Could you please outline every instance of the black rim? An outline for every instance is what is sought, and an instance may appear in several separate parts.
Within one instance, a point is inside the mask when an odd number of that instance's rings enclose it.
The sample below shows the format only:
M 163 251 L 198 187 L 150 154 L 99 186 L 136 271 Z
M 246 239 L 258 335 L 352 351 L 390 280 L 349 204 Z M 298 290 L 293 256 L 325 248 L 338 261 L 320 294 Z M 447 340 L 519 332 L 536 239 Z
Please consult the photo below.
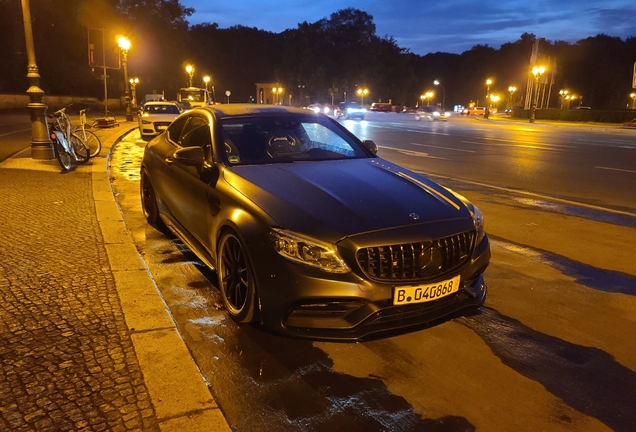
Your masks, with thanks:
M 148 217 L 150 213 L 149 211 L 152 207 L 154 198 L 153 193 L 152 187 L 149 182 L 147 178 L 147 173 L 142 173 L 141 185 L 142 189 L 142 200 L 144 216 Z
M 230 308 L 230 312 L 236 314 L 240 313 L 246 305 L 249 286 L 247 262 L 239 241 L 234 236 L 228 236 L 224 242 L 221 253 L 221 260 L 222 282 L 224 293 Z

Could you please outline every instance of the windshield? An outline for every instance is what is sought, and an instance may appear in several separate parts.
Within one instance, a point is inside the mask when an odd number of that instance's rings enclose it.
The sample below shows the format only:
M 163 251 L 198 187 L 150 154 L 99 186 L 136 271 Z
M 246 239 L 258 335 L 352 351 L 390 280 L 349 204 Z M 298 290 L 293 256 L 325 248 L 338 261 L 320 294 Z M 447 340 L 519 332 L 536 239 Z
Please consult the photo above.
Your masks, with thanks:
M 205 91 L 197 89 L 198 90 L 180 90 L 180 96 L 182 101 L 197 102 L 205 102 Z
M 176 105 L 156 105 L 144 105 L 144 112 L 150 114 L 180 114 L 180 111 Z
M 292 116 L 269 116 L 230 118 L 221 119 L 220 123 L 228 164 L 233 165 L 276 163 L 369 157 L 368 153 L 362 148 L 356 140 L 340 129 L 326 117 L 321 115 L 304 116 L 294 115 Z

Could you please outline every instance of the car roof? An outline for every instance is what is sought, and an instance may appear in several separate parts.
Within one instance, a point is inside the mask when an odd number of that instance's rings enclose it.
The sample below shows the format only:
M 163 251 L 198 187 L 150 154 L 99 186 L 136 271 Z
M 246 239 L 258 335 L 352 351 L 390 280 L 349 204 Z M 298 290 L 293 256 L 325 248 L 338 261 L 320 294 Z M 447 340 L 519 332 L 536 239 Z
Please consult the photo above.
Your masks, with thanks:
M 270 115 L 295 114 L 310 115 L 311 111 L 306 109 L 300 108 L 276 105 L 252 104 L 223 104 L 219 105 L 210 105 L 202 107 L 198 107 L 190 111 L 191 112 L 206 110 L 213 113 L 217 118 L 254 115 Z
M 174 102 L 168 101 L 149 101 L 144 104 L 145 105 L 167 105 L 176 106 L 178 105 Z

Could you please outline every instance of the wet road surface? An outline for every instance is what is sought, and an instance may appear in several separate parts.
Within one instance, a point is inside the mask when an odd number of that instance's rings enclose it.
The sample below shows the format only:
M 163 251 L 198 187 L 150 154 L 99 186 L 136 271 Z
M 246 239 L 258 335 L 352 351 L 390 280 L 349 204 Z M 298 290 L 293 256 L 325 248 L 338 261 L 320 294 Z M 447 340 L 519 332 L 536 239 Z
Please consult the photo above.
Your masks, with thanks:
M 591 207 L 579 207 L 548 199 L 530 200 L 522 194 L 499 190 L 464 182 L 460 176 L 446 182 L 478 205 L 486 216 L 486 226 L 492 241 L 492 264 L 485 273 L 490 295 L 480 313 L 455 317 L 422 329 L 378 337 L 361 343 L 315 342 L 282 337 L 254 327 L 236 325 L 226 314 L 215 286 L 216 278 L 185 246 L 148 226 L 142 216 L 139 198 L 138 170 L 144 144 L 133 135 L 118 144 L 111 158 L 112 184 L 128 226 L 193 355 L 230 425 L 239 431 L 471 431 L 475 430 L 556 431 L 630 431 L 636 422 L 633 404 L 636 399 L 636 252 L 633 245 L 636 232 L 630 210 L 612 198 L 614 213 Z M 430 132 L 438 125 L 421 126 Z M 380 154 L 390 159 L 390 149 Z

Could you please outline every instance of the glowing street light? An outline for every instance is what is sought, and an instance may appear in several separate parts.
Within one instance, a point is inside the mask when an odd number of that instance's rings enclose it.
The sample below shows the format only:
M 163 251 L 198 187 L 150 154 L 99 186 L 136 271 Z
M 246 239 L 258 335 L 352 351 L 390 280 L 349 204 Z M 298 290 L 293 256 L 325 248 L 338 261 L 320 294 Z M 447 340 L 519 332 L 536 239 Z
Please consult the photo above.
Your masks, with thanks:
M 274 101 L 273 99 L 274 104 L 281 104 L 282 99 L 283 88 L 281 87 L 277 87 L 279 88 L 274 87 L 272 90 L 272 91 L 274 95 Z
M 366 96 L 369 92 L 370 91 L 366 88 L 364 89 L 359 89 L 358 88 L 357 93 L 361 98 L 361 104 L 363 107 L 364 103 L 364 96 Z
M 133 121 L 131 107 L 130 89 L 128 77 L 127 64 L 127 57 L 131 44 L 129 40 L 123 36 L 118 39 L 118 43 L 122 56 L 122 60 L 124 71 L 125 90 L 126 112 L 126 121 Z
M 636 103 L 636 93 L 631 93 L 630 96 L 632 99 L 632 109 L 635 109 Z
M 430 105 L 430 100 L 434 95 L 435 94 L 431 91 L 427 91 L 425 94 L 425 96 L 427 100 L 427 105 Z
M 190 64 L 186 66 L 185 69 L 188 75 L 189 79 L 189 87 L 192 87 L 192 84 L 194 72 L 194 67 Z
M 539 80 L 545 71 L 545 67 L 541 66 L 536 66 L 532 68 L 532 73 L 535 79 L 535 87 L 534 85 L 535 94 L 533 103 L 531 111 L 530 123 L 534 123 L 536 114 L 536 108 L 538 101 L 539 87 L 538 89 Z
M 132 106 L 137 106 L 136 93 L 136 86 L 139 82 L 139 78 L 135 77 L 129 80 L 132 92 Z
M 442 87 L 443 93 L 442 110 L 446 109 L 445 108 L 445 89 L 443 85 L 441 84 L 439 80 L 434 80 L 434 84 Z

